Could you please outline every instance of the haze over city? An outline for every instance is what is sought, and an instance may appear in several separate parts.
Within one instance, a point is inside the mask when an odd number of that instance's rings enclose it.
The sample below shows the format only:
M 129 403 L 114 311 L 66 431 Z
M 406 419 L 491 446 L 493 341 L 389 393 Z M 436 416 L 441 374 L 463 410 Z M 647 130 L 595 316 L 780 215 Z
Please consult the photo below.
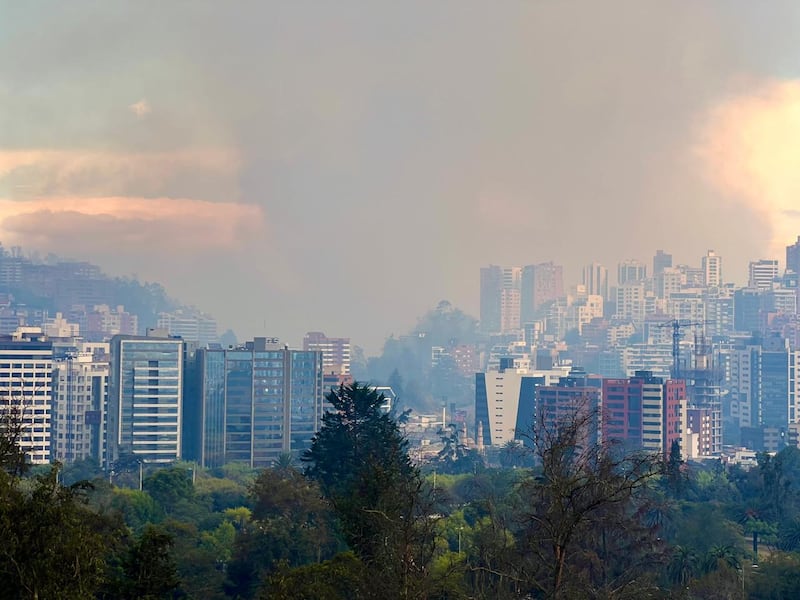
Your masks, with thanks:
M 377 351 L 386 335 L 406 331 L 422 313 L 443 298 L 477 316 L 479 270 L 483 264 L 528 264 L 554 260 L 565 266 L 565 281 L 578 282 L 581 266 L 595 260 L 611 265 L 630 257 L 648 261 L 657 247 L 671 251 L 677 263 L 696 263 L 710 247 L 725 257 L 726 279 L 745 284 L 748 260 L 779 257 L 800 229 L 796 198 L 800 197 L 800 82 L 795 62 L 799 49 L 800 5 L 773 1 L 767 11 L 753 2 L 655 3 L 490 2 L 318 3 L 19 3 L 7 1 L 0 4 L 0 234 L 2 244 L 94 262 L 110 273 L 163 282 L 171 295 L 195 304 L 244 337 L 271 334 L 296 343 L 305 331 L 321 328 Z

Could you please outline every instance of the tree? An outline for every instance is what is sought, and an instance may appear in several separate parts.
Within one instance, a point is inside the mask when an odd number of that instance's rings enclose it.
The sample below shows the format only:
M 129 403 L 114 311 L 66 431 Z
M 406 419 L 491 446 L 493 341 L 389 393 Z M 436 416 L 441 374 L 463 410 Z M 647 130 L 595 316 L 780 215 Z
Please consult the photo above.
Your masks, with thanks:
M 194 494 L 194 488 L 192 482 L 191 474 L 185 469 L 177 467 L 166 469 L 161 469 L 146 477 L 143 482 L 143 488 L 168 515 L 174 511 L 179 502 L 191 499 Z
M 339 543 L 333 533 L 333 516 L 329 505 L 323 498 L 318 484 L 289 465 L 264 469 L 249 490 L 252 506 L 252 524 L 248 526 L 246 521 L 240 520 L 232 558 L 228 571 L 228 593 L 249 597 L 255 593 L 257 587 L 281 565 L 288 569 L 329 558 L 336 552 Z
M 436 466 L 443 473 L 455 474 L 475 472 L 479 468 L 483 467 L 483 461 L 476 449 L 470 449 L 460 437 L 456 424 L 451 424 L 439 431 L 443 446 L 438 454 Z
M 21 447 L 21 442 L 25 427 L 24 418 L 25 408 L 23 403 L 10 397 L 0 400 L 0 468 L 12 477 L 19 477 L 26 471 L 27 467 L 25 454 Z
M 312 598 L 316 600 L 351 600 L 365 597 L 369 582 L 368 573 L 363 563 L 351 552 L 343 552 L 325 562 L 297 567 L 291 569 L 284 565 L 270 577 L 258 598 L 274 600 L 304 600 Z
M 23 485 L 8 477 L 0 484 L 0 579 L 0 598 L 81 598 L 92 597 L 102 582 L 107 554 L 119 535 L 113 524 L 90 510 L 86 501 L 87 484 L 77 484 L 70 487 L 61 486 L 58 482 L 58 472 L 60 465 L 56 464 L 46 473 Z
M 589 588 L 606 597 L 634 597 L 653 587 L 647 574 L 662 557 L 654 528 L 645 524 L 638 498 L 661 468 L 661 456 L 642 452 L 626 452 L 615 442 L 597 442 L 594 437 L 599 415 L 586 401 L 578 401 L 572 409 L 555 416 L 541 411 L 529 438 L 539 468 L 521 484 L 520 496 L 524 502 L 520 516 L 523 527 L 518 537 L 523 560 L 519 578 L 534 593 L 552 599 L 582 596 Z
M 665 466 L 665 479 L 668 490 L 675 498 L 682 498 L 686 487 L 686 477 L 683 471 L 684 462 L 681 457 L 680 445 L 677 439 L 672 442 L 667 460 Z
M 367 386 L 354 383 L 332 391 L 326 398 L 334 410 L 324 414 L 322 429 L 314 436 L 310 449 L 302 456 L 307 465 L 306 474 L 319 483 L 339 519 L 344 537 L 351 548 L 369 569 L 377 569 L 385 575 L 380 582 L 374 581 L 370 591 L 384 597 L 409 598 L 417 596 L 428 583 L 430 565 L 435 547 L 435 519 L 431 518 L 432 491 L 409 460 L 406 442 L 395 420 L 381 409 L 385 397 Z
M 122 578 L 111 583 L 111 589 L 106 597 L 128 600 L 153 600 L 174 597 L 180 583 L 177 574 L 177 567 L 171 551 L 174 542 L 172 537 L 158 526 L 148 525 L 139 538 L 131 546 L 122 560 Z

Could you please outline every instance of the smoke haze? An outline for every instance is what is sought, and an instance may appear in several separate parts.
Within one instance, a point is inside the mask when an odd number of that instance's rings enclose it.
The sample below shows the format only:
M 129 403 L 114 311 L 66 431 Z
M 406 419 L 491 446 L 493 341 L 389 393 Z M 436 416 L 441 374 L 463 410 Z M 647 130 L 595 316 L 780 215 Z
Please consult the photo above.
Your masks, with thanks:
M 795 2 L 771 2 L 768 10 L 752 2 L 440 2 L 232 3 L 204 2 L 134 3 L 116 2 L 24 3 L 0 2 L 0 239 L 6 244 L 96 262 L 109 272 L 162 281 L 172 295 L 208 311 L 242 337 L 270 333 L 296 345 L 306 330 L 321 329 L 376 350 L 386 334 L 408 330 L 415 317 L 445 298 L 476 315 L 478 302 L 478 268 L 485 263 L 524 264 L 554 259 L 565 264 L 567 279 L 576 282 L 582 265 L 596 259 L 612 267 L 626 257 L 648 260 L 658 247 L 674 253 L 677 262 L 696 264 L 709 247 L 725 258 L 725 278 L 743 283 L 748 260 L 775 255 L 799 234 L 800 90 L 798 72 L 800 9 Z

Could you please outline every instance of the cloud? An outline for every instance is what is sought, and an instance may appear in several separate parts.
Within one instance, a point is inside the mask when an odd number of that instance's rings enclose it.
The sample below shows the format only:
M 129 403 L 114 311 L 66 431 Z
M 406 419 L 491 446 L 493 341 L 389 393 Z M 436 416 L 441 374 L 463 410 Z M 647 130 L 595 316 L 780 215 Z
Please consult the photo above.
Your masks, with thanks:
M 769 224 L 770 232 L 767 251 L 773 256 L 782 256 L 784 247 L 795 239 L 800 228 L 800 213 L 797 208 L 800 197 L 800 80 L 767 80 L 750 84 L 750 91 L 726 98 L 714 106 L 703 121 L 696 151 L 701 160 L 701 166 L 710 183 L 734 203 L 730 210 L 735 210 L 736 204 L 744 205 L 761 216 Z
M 132 104 L 128 108 L 137 118 L 141 119 L 145 117 L 153 111 L 149 103 L 146 99 L 142 99 L 137 102 Z
M 4 240 L 57 252 L 61 248 L 79 248 L 99 254 L 112 248 L 117 253 L 174 253 L 211 252 L 238 247 L 252 236 L 263 235 L 266 226 L 263 211 L 259 206 L 231 203 L 221 203 L 179 198 L 138 198 L 132 197 L 76 198 L 59 197 L 25 202 L 0 200 L 0 234 Z
M 0 192 L 5 189 L 5 195 L 12 197 L 19 195 L 23 199 L 32 197 L 72 195 L 101 196 L 125 195 L 144 196 L 192 196 L 206 199 L 237 200 L 239 195 L 237 181 L 241 160 L 238 151 L 225 147 L 191 147 L 167 151 L 149 152 L 79 149 L 54 150 L 44 149 L 14 150 L 0 150 Z

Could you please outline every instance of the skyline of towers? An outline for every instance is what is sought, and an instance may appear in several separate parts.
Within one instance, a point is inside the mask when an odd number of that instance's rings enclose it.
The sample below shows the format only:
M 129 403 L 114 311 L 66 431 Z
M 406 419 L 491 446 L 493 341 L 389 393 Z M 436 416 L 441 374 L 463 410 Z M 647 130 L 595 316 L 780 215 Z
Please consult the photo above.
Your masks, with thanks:
M 519 330 L 527 323 L 538 317 L 542 308 L 548 303 L 559 299 L 564 294 L 563 267 L 551 261 L 523 267 L 501 267 L 493 264 L 480 269 L 480 327 L 484 333 L 500 333 Z

